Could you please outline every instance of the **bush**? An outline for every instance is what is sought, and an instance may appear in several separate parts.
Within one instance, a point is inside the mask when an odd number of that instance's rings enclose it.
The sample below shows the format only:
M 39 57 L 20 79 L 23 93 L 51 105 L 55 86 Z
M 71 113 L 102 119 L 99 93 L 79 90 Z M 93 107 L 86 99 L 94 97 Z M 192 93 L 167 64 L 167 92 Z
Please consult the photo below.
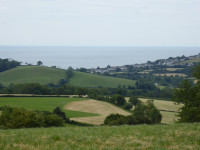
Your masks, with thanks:
M 133 104 L 135 106 L 140 103 L 142 103 L 138 98 L 138 97 L 133 96 L 129 98 L 129 103 Z
M 125 120 L 125 116 L 124 115 L 116 114 L 110 114 L 109 117 L 108 115 L 104 121 L 104 124 L 109 125 L 120 125 L 124 124 Z
M 126 124 L 130 125 L 143 124 L 156 124 L 161 122 L 162 116 L 160 113 L 160 111 L 154 106 L 153 101 L 147 101 L 146 105 L 141 103 L 141 104 L 136 105 L 134 112 L 133 110 L 133 115 L 125 116 L 118 114 L 112 114 L 107 117 L 106 118 L 104 122 L 105 125 L 121 125 Z
M 63 112 L 61 110 L 59 107 L 56 107 L 53 111 L 54 114 L 60 117 L 67 123 L 71 122 L 70 121 L 66 116 L 67 115 Z
M 153 101 L 149 100 L 150 101 L 147 101 L 146 105 L 141 103 L 141 104 L 136 105 L 135 109 L 133 113 L 133 114 L 140 123 L 152 124 L 156 123 L 160 123 L 162 118 L 162 115 L 161 115 L 159 110 L 154 106 Z
M 123 106 L 126 102 L 124 97 L 120 95 L 116 94 L 118 95 L 115 95 L 110 98 L 110 102 L 114 104 L 119 106 Z
M 27 128 L 42 127 L 59 126 L 63 126 L 64 124 L 64 122 L 62 118 L 49 112 L 47 113 L 36 111 L 28 111 L 21 108 L 15 108 L 7 107 L 7 106 L 3 108 L 0 117 L 0 127 L 5 129 L 10 128 L 12 129 L 17 128 Z
M 108 126 L 117 125 L 121 125 L 125 124 L 130 125 L 138 124 L 139 123 L 137 119 L 132 115 L 126 116 L 118 114 L 109 114 L 111 115 L 107 116 L 104 122 L 105 125 L 110 125 Z
M 126 103 L 123 107 L 124 109 L 129 110 L 134 106 L 130 103 Z

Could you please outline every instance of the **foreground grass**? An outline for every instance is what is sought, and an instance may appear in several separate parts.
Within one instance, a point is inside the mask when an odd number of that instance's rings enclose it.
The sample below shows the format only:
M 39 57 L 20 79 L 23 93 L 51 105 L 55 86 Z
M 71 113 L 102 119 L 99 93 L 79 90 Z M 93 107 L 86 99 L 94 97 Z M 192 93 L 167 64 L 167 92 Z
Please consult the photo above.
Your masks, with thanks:
M 84 112 L 69 110 L 64 110 L 63 107 L 67 104 L 71 102 L 78 101 L 82 101 L 87 99 L 79 98 L 74 98 L 56 97 L 0 97 L 0 107 L 3 106 L 19 107 L 22 108 L 29 110 L 49 111 L 52 112 L 56 107 L 60 107 L 65 112 L 67 117 L 72 118 L 79 117 L 83 117 L 98 116 L 98 114 Z
M 114 149 L 123 150 L 121 149 L 132 150 L 136 149 L 153 150 L 187 150 L 189 149 L 194 150 L 198 150 L 200 147 L 200 123 L 195 123 L 193 124 L 182 124 L 160 125 L 148 125 L 126 126 L 117 126 L 109 127 L 105 126 L 89 127 L 74 127 L 52 128 L 42 128 L 11 130 L 0 130 L 0 150 L 38 150 L 79 149 Z

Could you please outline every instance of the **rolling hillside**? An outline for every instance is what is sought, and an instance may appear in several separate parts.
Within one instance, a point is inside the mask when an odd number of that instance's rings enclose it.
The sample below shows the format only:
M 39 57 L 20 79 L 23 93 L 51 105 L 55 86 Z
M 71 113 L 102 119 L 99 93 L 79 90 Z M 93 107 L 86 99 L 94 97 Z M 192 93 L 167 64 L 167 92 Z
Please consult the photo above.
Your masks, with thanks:
M 11 83 L 17 84 L 18 83 L 39 83 L 44 85 L 50 83 L 54 83 L 54 84 L 58 83 L 59 80 L 65 78 L 65 70 L 47 67 L 39 66 L 21 66 L 16 68 L 0 73 L 0 83 L 4 85 L 4 86 L 8 86 Z M 71 85 L 83 87 L 96 87 L 100 86 L 105 87 L 109 87 L 114 88 L 119 86 L 117 85 L 126 85 L 126 86 L 135 84 L 135 82 L 131 80 L 108 77 L 96 75 L 74 71 L 74 75 L 73 76 L 70 80 L 69 82 Z
M 74 76 L 70 79 L 69 83 L 76 86 L 83 87 L 99 87 L 97 86 L 109 87 L 114 88 L 119 86 L 119 85 L 123 86 L 124 85 L 126 86 L 131 85 L 135 85 L 135 81 L 130 80 L 126 79 L 123 79 L 111 77 L 101 76 L 93 74 L 84 73 L 80 72 L 74 72 Z
M 0 83 L 6 86 L 7 86 L 11 83 L 15 83 L 13 84 L 20 83 L 38 83 L 45 84 L 52 83 L 56 84 L 59 80 L 65 77 L 65 72 L 64 70 L 52 68 L 39 66 L 21 66 L 16 68 L 0 73 Z

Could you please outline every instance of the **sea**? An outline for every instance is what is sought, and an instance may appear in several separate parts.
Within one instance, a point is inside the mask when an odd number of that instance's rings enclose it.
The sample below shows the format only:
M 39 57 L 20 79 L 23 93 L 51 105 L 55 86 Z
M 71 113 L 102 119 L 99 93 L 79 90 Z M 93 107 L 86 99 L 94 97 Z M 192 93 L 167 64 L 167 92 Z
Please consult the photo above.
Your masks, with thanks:
M 174 57 L 181 56 L 185 55 L 186 56 L 196 55 L 200 53 L 200 47 L 90 47 L 62 46 L 0 46 L 0 58 L 7 58 L 16 60 L 22 62 L 22 64 L 26 64 L 26 63 L 34 65 L 39 61 L 42 61 L 44 66 L 56 66 L 59 68 L 67 69 L 69 67 L 73 67 L 74 69 L 84 67 L 82 68 L 87 68 L 106 67 L 107 65 L 114 66 L 118 66 L 136 64 L 144 63 L 148 61 L 154 61 L 158 59 L 166 59 L 170 57 Z

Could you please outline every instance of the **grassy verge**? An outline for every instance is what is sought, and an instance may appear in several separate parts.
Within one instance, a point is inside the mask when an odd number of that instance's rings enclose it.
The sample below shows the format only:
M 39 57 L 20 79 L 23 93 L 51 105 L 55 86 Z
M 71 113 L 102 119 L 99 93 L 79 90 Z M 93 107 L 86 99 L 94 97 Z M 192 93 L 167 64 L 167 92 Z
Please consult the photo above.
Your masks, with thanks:
M 28 150 L 40 150 L 63 149 L 101 149 L 110 150 L 114 149 L 121 150 L 121 149 L 132 150 L 134 149 L 139 150 L 143 149 L 146 150 L 187 150 L 189 149 L 194 150 L 198 150 L 200 146 L 200 123 L 195 123 L 193 124 L 182 124 L 160 125 L 148 125 L 126 126 L 117 126 L 109 127 L 105 126 L 89 127 L 71 127 L 69 126 L 61 128 L 41 128 L 13 130 L 0 130 L 0 150 Z

